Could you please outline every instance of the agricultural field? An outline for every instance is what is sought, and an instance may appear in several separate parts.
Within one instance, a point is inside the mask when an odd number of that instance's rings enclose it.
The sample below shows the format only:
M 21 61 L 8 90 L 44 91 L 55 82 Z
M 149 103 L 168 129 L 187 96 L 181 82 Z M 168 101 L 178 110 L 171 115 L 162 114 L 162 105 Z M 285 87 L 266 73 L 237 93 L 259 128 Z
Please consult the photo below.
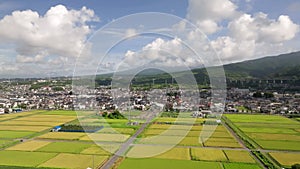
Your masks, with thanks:
M 125 142 L 129 137 L 129 135 L 115 134 L 98 133 L 92 133 L 94 134 L 90 134 L 82 137 L 78 140 L 87 141 L 94 141 L 111 142 Z
M 239 114 L 226 114 L 225 116 L 229 118 L 232 122 L 237 123 L 260 123 L 281 124 L 296 124 L 297 126 L 297 121 L 294 121 L 290 119 L 281 116 L 275 115 L 257 115 Z
M 0 139 L 5 146 L 0 152 L 0 166 L 9 166 L 14 167 L 23 166 L 33 168 L 89 168 L 87 167 L 95 168 L 100 166 L 108 160 L 116 150 L 134 134 L 143 122 L 136 126 L 127 126 L 128 120 L 124 119 L 103 119 L 91 112 L 57 111 L 35 111 L 33 112 L 27 112 L 0 117 L 0 132 Z M 187 117 L 173 118 L 166 117 L 154 119 L 134 141 L 130 148 L 126 153 L 130 156 L 139 156 L 146 151 L 155 153 L 154 155 L 147 158 L 138 159 L 132 158 L 125 158 L 117 164 L 119 169 L 152 168 L 162 169 L 169 168 L 183 168 L 190 169 L 195 168 L 224 169 L 247 168 L 260 168 L 249 152 L 241 150 L 242 147 L 232 134 L 221 124 L 217 126 L 202 126 L 206 119 L 194 119 L 189 117 L 187 112 Z M 49 132 L 53 127 L 61 124 L 68 125 L 76 125 L 81 124 L 97 126 L 103 126 L 102 129 L 94 133 L 72 132 Z M 181 137 L 175 145 L 170 147 L 169 143 L 173 143 L 180 135 Z M 209 139 L 204 139 L 201 134 L 205 134 L 209 133 Z M 164 134 L 161 138 L 155 139 L 156 135 Z M 286 139 L 291 140 L 298 137 L 292 136 Z M 289 129 L 297 132 L 291 125 Z M 91 115 L 92 118 L 87 118 L 86 114 Z M 134 112 L 138 117 L 140 112 Z M 260 135 L 253 135 L 253 137 L 260 137 Z M 167 151 L 160 152 L 163 148 Z M 76 119 L 79 115 L 80 120 Z M 14 159 L 18 159 L 16 163 Z
M 7 150 L 25 151 L 34 151 L 51 143 L 51 142 L 44 141 L 40 141 L 30 140 L 32 141 L 24 142 L 25 143 L 15 145 L 6 149 Z
M 238 163 L 225 163 L 224 164 L 223 163 L 224 169 L 262 169 L 257 165 L 252 164 Z
M 22 126 L 10 126 L 2 125 L 2 126 L 0 125 L 1 132 L 2 131 L 17 131 L 15 130 L 20 131 L 25 131 L 40 132 L 45 130 L 50 129 L 50 127 L 44 126 L 24 126 L 26 125 Z
M 78 133 L 74 132 L 70 133 L 64 132 L 49 132 L 54 126 L 71 122 L 77 119 L 76 113 L 72 111 L 34 111 L 32 112 L 25 112 L 5 115 L 0 117 L 0 145 L 5 149 L 0 151 L 0 168 L 21 167 L 26 167 L 33 168 L 37 167 L 42 168 L 78 168 L 97 167 L 107 160 L 111 154 L 92 142 L 79 141 L 80 138 L 87 135 L 84 133 Z M 117 147 L 115 146 L 111 148 L 114 152 Z M 17 140 L 23 140 L 21 142 Z M 125 132 L 130 132 L 129 130 Z
M 183 160 L 190 160 L 189 149 L 187 148 L 183 148 L 175 147 L 168 151 L 158 155 L 153 158 L 157 158 L 168 159 Z
M 36 132 L 24 131 L 8 131 L 0 130 L 0 138 L 3 139 L 11 139 L 24 138 L 28 137 Z
M 232 136 L 227 130 L 224 126 L 220 125 L 216 127 L 210 127 L 208 126 L 204 127 L 201 125 L 195 124 L 197 125 L 192 125 L 189 123 L 182 123 L 166 124 L 171 121 L 175 122 L 176 118 L 159 118 L 153 123 L 139 136 L 143 139 L 138 140 L 137 143 L 145 144 L 149 143 L 153 144 L 165 144 L 172 143 L 171 139 L 172 140 L 181 136 L 186 136 L 177 144 L 184 146 L 195 146 L 220 147 L 241 148 L 241 146 Z M 202 141 L 199 141 L 199 137 L 203 131 L 210 134 L 210 139 L 206 140 L 200 139 Z M 159 135 L 164 139 L 156 140 L 154 143 L 152 140 L 147 142 L 147 138 L 150 138 Z M 180 118 L 180 121 L 190 121 L 192 120 L 188 117 L 187 120 L 184 120 L 184 118 Z M 204 119 L 197 119 L 193 121 L 204 122 Z
M 226 118 L 230 120 L 246 137 L 253 141 L 253 145 L 259 148 L 265 149 L 269 151 L 269 156 L 278 163 L 282 166 L 289 167 L 294 164 L 299 162 L 296 157 L 300 152 L 300 125 L 299 121 L 276 115 L 263 115 L 229 114 L 225 114 Z
M 300 163 L 299 153 L 294 153 L 278 152 L 272 152 L 270 153 L 269 154 L 269 155 L 282 165 L 285 166 L 290 166 L 297 163 Z
M 181 168 L 188 169 L 195 169 L 199 168 L 210 169 L 224 169 L 222 168 L 229 169 L 261 169 L 257 164 L 237 163 L 215 162 L 203 161 L 183 160 L 162 159 L 152 158 L 137 159 L 131 158 L 125 158 L 121 163 L 118 168 L 119 169 L 141 169 L 139 168 L 148 169 L 154 169 L 152 168 L 159 169 L 164 169 L 168 168 L 177 169 L 183 169 Z
M 177 169 L 194 169 L 198 168 L 217 169 L 222 169 L 221 164 L 217 162 L 206 162 L 202 161 L 182 160 L 162 159 L 150 158 L 142 159 L 138 159 L 126 158 L 121 164 L 118 168 L 121 169 L 142 169 L 140 168 L 147 169 L 154 169 L 152 168 L 159 169 L 164 169 L 168 168 Z
M 0 151 L 0 165 L 17 166 L 36 167 L 41 164 L 54 157 L 58 154 L 54 153 L 36 152 L 35 152 L 15 151 Z
M 216 149 L 211 149 L 197 148 L 193 148 L 192 147 L 191 152 L 192 159 L 199 161 L 227 161 L 227 159 L 225 155 L 222 150 Z
M 36 151 L 43 152 L 50 152 L 67 153 L 79 153 L 85 149 L 90 147 L 91 145 L 91 144 L 76 142 L 53 142 L 51 143 L 46 145 L 36 150 Z
M 80 140 L 78 139 L 86 135 L 85 133 L 81 132 L 71 132 L 73 133 L 69 132 L 49 132 L 47 133 L 46 133 L 37 137 L 37 138 L 44 139 L 56 139 L 61 140 L 59 139 L 64 140 Z
M 62 168 L 81 168 L 96 167 L 101 165 L 106 159 L 107 161 L 108 156 L 99 156 L 89 155 L 85 155 L 79 154 L 81 155 L 70 154 L 66 154 L 62 153 L 40 165 L 38 166 L 41 167 Z
M 226 155 L 226 158 L 227 156 L 229 162 L 233 162 L 250 163 L 255 163 L 255 160 L 251 157 L 249 152 L 245 151 L 237 150 L 223 150 Z

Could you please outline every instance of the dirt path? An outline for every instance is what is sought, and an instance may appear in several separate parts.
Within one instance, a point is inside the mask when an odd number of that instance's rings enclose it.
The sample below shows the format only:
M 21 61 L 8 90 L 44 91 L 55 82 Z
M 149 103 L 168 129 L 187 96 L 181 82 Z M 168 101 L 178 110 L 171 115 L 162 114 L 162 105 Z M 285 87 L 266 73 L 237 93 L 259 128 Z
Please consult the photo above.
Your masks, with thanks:
M 248 151 L 249 153 L 250 151 L 250 154 L 255 160 L 258 164 L 265 169 L 267 169 L 264 165 L 252 152 L 249 148 L 248 149 L 244 143 L 236 133 L 223 121 L 222 120 L 222 125 L 229 131 L 238 142 L 242 145 L 243 149 Z

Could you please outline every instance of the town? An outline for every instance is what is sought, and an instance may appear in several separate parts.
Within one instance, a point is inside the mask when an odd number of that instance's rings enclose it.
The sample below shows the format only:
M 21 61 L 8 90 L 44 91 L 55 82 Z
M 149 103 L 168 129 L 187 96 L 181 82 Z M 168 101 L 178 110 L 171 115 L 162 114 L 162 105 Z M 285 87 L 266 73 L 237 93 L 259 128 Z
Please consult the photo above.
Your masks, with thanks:
M 167 111 L 191 111 L 190 107 L 198 107 L 198 110 L 206 113 L 210 108 L 211 91 L 208 89 L 199 89 L 200 104 L 196 105 L 187 104 L 187 101 L 183 102 L 180 97 L 180 93 L 185 92 L 172 87 L 161 89 L 135 90 L 129 91 L 128 96 L 122 95 L 123 99 L 118 98 L 118 104 L 112 96 L 111 88 L 109 85 L 96 87 L 86 92 L 85 99 L 86 103 L 76 103 L 76 94 L 72 93 L 72 89 L 71 78 L 55 78 L 53 79 L 33 79 L 23 80 L 18 79 L 14 80 L 1 80 L 0 85 L 1 90 L 0 97 L 0 113 L 10 113 L 22 111 L 38 109 L 53 110 L 93 110 L 112 111 L 123 107 L 117 107 L 124 104 L 128 105 L 127 101 L 129 98 L 131 109 L 146 110 L 150 108 L 150 95 L 152 90 L 160 90 L 159 94 L 164 93 L 165 97 L 161 96 L 160 101 L 165 104 L 164 109 Z M 274 114 L 289 115 L 291 116 L 300 114 L 300 93 L 294 92 L 287 92 L 283 93 L 270 90 L 265 91 L 261 90 L 245 88 L 237 88 L 233 87 L 227 89 L 227 95 L 225 107 L 225 113 L 255 113 Z

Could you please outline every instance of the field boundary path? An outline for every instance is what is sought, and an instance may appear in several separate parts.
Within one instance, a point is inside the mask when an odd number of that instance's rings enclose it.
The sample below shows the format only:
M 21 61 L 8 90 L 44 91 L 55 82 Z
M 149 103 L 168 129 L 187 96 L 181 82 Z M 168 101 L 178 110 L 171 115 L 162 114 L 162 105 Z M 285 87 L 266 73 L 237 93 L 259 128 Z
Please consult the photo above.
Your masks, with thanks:
M 121 157 L 127 151 L 139 134 L 141 134 L 149 124 L 155 116 L 156 115 L 151 115 L 153 116 L 149 116 L 149 117 L 145 123 L 143 123 L 141 127 L 136 131 L 134 135 L 129 138 L 124 144 L 122 144 L 118 151 L 101 167 L 99 168 L 104 169 L 110 169 L 112 167 L 119 157 Z
M 265 169 L 267 169 L 264 165 L 253 153 L 245 144 L 239 136 L 234 132 L 232 128 L 228 126 L 226 122 L 225 123 L 223 118 L 222 123 L 222 124 L 233 136 L 242 146 L 243 148 L 249 152 L 250 152 L 250 154 L 255 160 L 259 165 Z

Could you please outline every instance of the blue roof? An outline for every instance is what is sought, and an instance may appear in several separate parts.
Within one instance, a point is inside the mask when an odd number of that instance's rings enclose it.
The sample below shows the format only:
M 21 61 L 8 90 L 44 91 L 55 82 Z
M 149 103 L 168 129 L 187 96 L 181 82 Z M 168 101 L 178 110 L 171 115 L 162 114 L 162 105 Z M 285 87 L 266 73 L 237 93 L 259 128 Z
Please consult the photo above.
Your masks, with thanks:
M 55 126 L 54 129 L 60 129 L 62 127 L 60 126 Z

